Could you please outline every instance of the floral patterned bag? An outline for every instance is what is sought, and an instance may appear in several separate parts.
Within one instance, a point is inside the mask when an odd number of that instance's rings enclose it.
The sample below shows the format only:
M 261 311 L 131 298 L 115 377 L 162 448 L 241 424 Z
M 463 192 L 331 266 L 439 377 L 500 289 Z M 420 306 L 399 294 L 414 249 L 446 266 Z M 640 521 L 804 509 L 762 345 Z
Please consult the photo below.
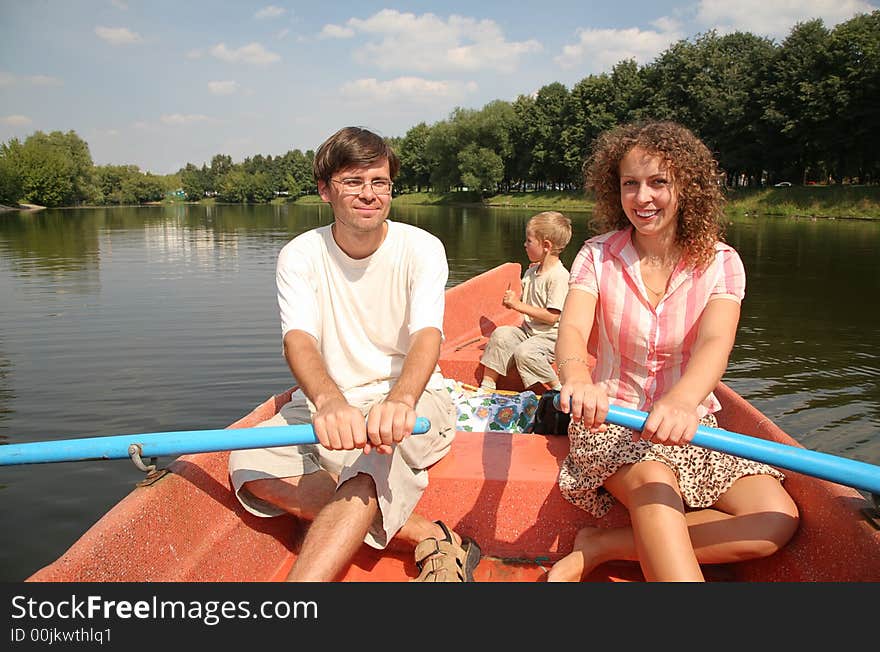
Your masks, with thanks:
M 538 397 L 534 392 L 528 391 L 522 393 L 500 390 L 488 391 L 447 379 L 447 386 L 457 410 L 457 430 L 472 432 L 492 431 L 496 432 L 523 433 L 530 432 L 538 402 Z

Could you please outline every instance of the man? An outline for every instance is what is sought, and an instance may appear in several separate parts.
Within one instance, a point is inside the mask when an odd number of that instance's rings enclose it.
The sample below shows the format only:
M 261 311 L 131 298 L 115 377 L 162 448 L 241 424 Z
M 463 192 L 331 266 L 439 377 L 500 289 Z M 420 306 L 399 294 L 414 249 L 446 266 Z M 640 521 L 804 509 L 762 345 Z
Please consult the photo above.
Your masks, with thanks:
M 246 510 L 261 516 L 274 516 L 284 512 L 312 521 L 287 580 L 292 581 L 329 581 L 341 575 L 363 542 L 383 550 L 393 538 L 416 547 L 417 581 L 469 581 L 481 554 L 476 543 L 412 511 L 428 483 L 427 468 L 448 453 L 455 433 L 455 411 L 438 366 L 448 266 L 442 243 L 434 236 L 416 227 L 388 220 L 393 180 L 399 170 L 399 159 L 381 137 L 365 129 L 346 126 L 323 143 L 315 154 L 314 173 L 320 196 L 333 207 L 334 223 L 300 234 L 279 253 L 276 276 L 285 358 L 301 390 L 265 426 L 312 422 L 319 444 L 232 452 L 229 465 L 233 488 Z M 430 432 L 410 437 L 417 415 L 431 420 Z

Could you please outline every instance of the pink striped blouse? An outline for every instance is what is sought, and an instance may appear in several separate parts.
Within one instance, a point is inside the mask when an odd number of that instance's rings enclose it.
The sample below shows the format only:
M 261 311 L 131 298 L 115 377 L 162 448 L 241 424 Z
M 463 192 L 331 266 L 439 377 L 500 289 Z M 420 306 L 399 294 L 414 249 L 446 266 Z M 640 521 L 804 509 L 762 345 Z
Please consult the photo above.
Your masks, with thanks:
M 593 382 L 604 385 L 610 401 L 615 405 L 648 411 L 655 400 L 669 390 L 684 372 L 697 331 L 696 324 L 710 299 L 726 298 L 741 302 L 745 294 L 745 270 L 738 253 L 726 243 L 716 243 L 714 260 L 702 273 L 687 267 L 680 261 L 672 273 L 667 291 L 654 310 L 641 279 L 638 255 L 631 241 L 632 228 L 611 232 L 588 239 L 579 251 L 571 267 L 570 288 L 588 292 L 598 297 L 595 331 L 597 364 L 593 374 Z M 700 418 L 721 408 L 720 403 L 711 392 L 698 409 Z

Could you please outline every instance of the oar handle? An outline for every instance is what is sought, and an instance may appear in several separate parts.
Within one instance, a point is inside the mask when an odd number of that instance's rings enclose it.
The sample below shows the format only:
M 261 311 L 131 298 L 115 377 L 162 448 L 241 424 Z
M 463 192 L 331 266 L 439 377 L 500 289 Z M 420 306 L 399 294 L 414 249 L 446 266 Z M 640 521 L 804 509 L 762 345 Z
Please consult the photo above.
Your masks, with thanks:
M 134 444 L 140 446 L 139 455 L 143 458 L 170 456 L 197 453 L 318 443 L 311 423 L 294 425 L 257 427 L 247 428 L 165 432 L 109 436 L 11 444 L 0 446 L 0 466 L 24 464 L 130 458 L 129 447 Z M 427 418 L 418 417 L 412 434 L 424 434 L 430 430 L 430 422 Z
M 695 445 L 772 465 L 880 495 L 880 466 L 794 446 L 716 428 L 700 425 L 691 442 Z M 610 404 L 606 422 L 641 432 L 649 413 Z M 554 398 L 553 406 L 560 410 L 560 401 L 558 393 Z

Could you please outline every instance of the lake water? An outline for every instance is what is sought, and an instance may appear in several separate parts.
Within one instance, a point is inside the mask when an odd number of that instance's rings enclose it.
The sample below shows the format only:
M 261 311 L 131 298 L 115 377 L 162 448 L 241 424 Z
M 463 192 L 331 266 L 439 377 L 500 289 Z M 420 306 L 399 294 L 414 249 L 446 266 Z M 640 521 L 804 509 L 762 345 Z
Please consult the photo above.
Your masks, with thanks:
M 329 207 L 323 206 L 190 206 L 56 210 L 0 214 L 0 442 L 8 443 L 135 433 L 223 428 L 293 382 L 280 352 L 280 332 L 274 286 L 274 262 L 280 248 L 297 233 L 332 221 Z M 880 322 L 876 319 L 880 282 L 877 264 L 880 222 L 763 218 L 736 218 L 728 227 L 728 240 L 741 253 L 749 278 L 737 342 L 724 380 L 805 447 L 880 465 Z M 144 476 L 127 460 L 0 467 L 0 581 L 20 581 L 60 555 Z M 527 264 L 523 249 L 524 225 L 533 210 L 419 207 L 394 207 L 391 217 L 423 227 L 444 240 L 450 265 L 450 286 L 508 260 Z M 562 259 L 568 267 L 587 232 L 587 213 L 571 213 L 576 232 Z

